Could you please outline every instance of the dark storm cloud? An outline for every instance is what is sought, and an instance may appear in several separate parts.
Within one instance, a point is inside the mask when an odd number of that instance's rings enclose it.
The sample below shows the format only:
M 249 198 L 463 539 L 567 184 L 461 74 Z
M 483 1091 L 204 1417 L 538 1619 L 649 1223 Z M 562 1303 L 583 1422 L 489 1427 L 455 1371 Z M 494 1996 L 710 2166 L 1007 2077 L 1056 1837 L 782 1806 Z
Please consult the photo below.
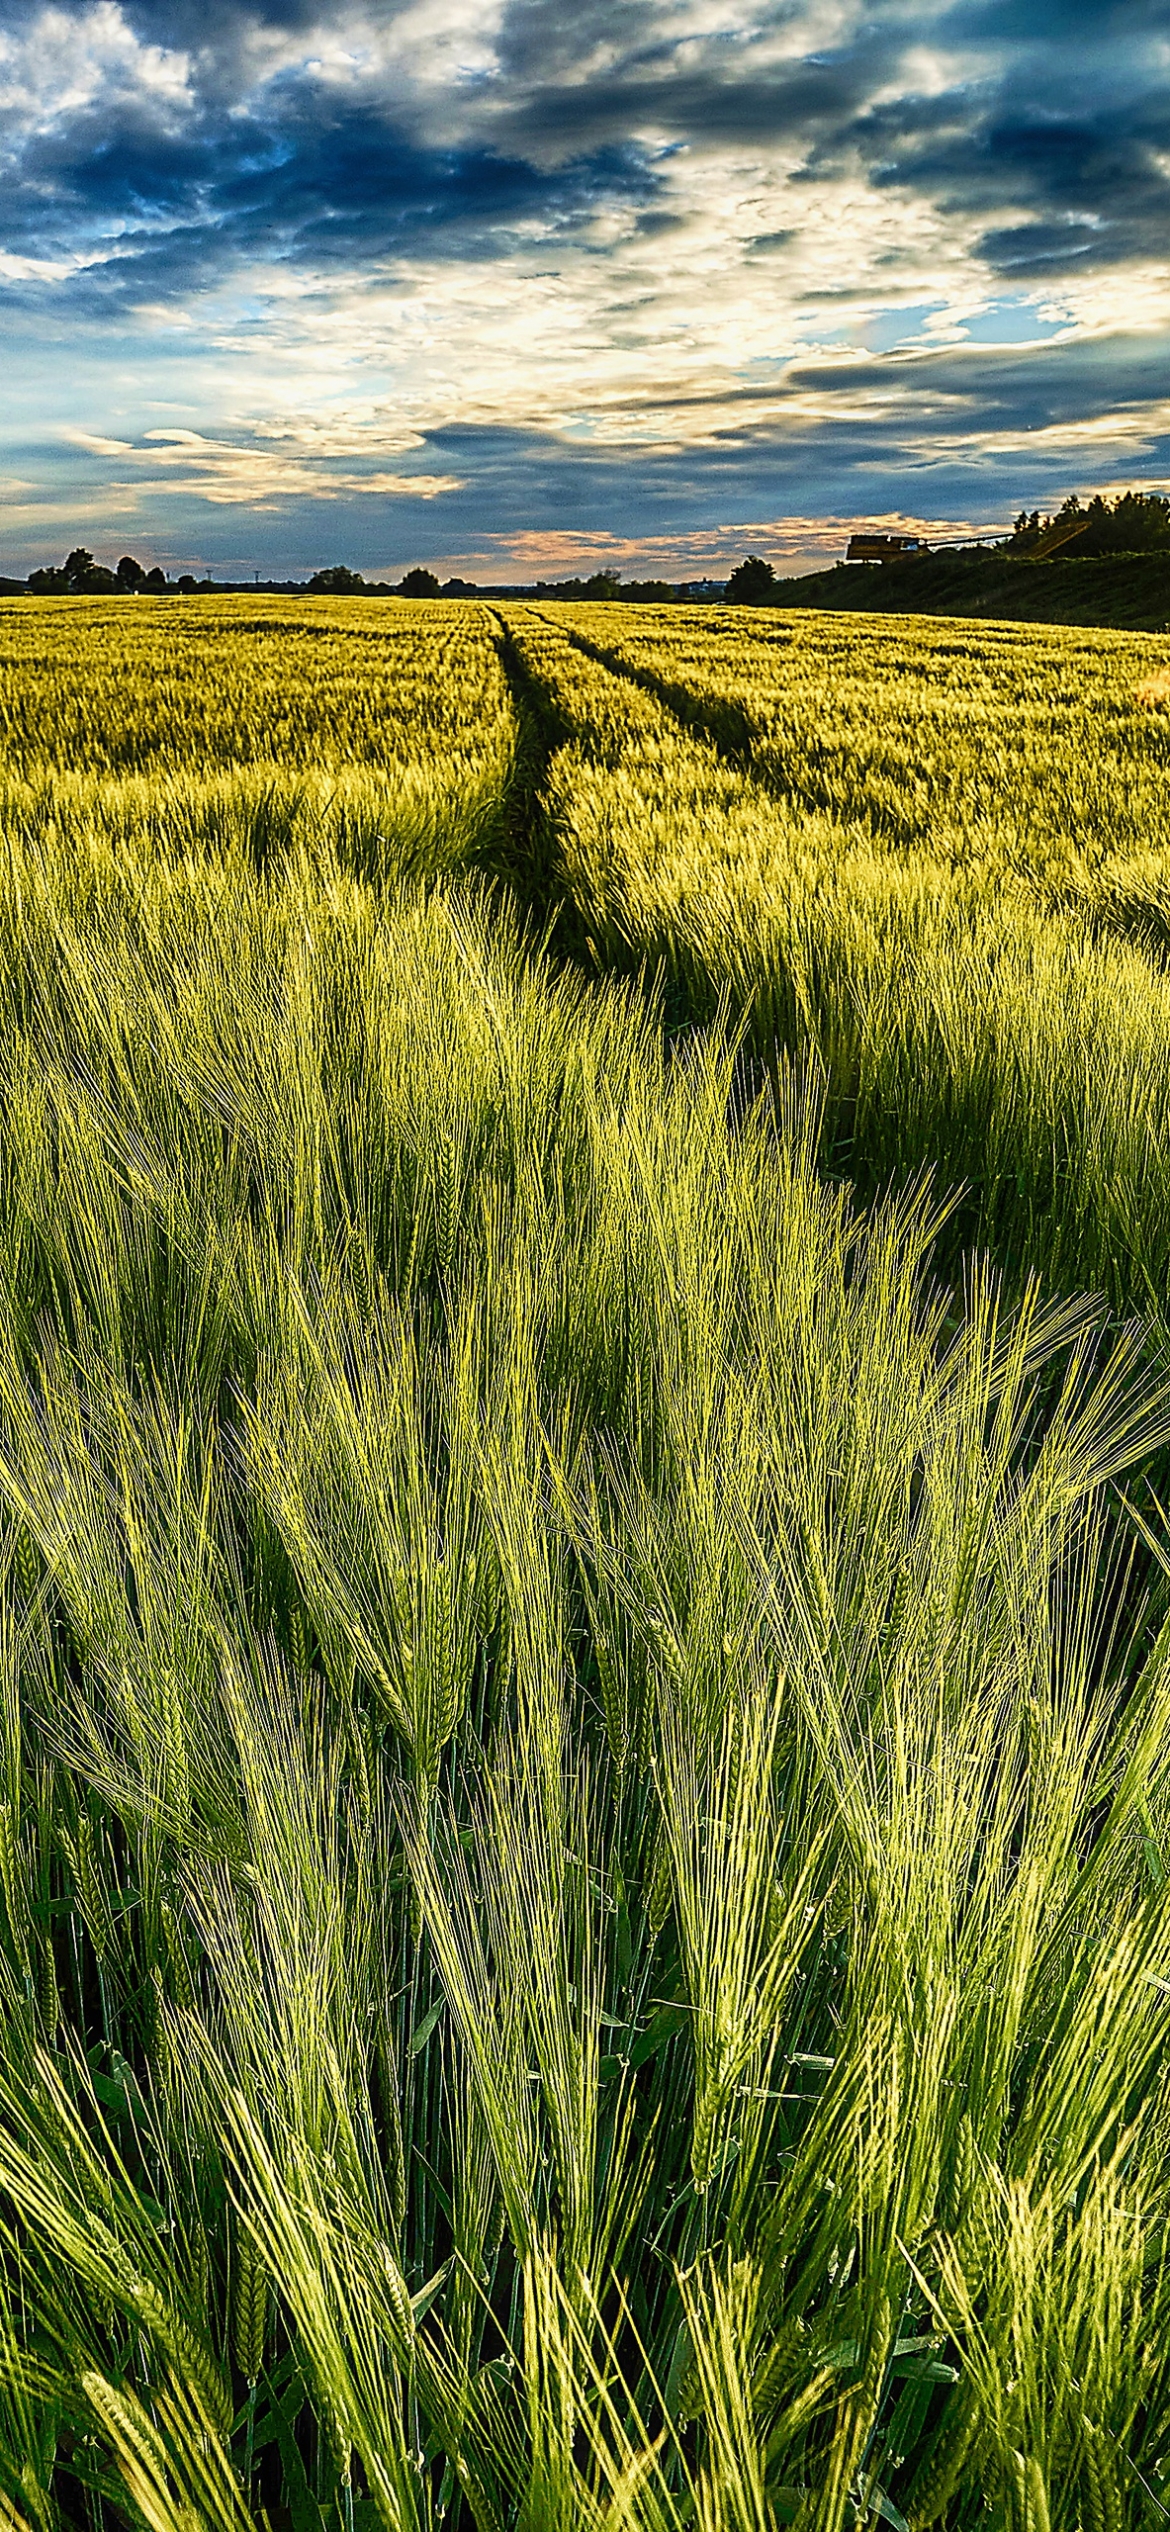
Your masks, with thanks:
M 1170 19 L 1160 0 L 999 0 L 989 5 L 953 8 L 937 21 L 932 36 L 944 60 L 951 46 L 991 48 L 977 78 L 939 94 L 885 99 L 858 118 L 850 134 L 823 135 L 822 148 L 851 142 L 866 162 L 874 187 L 912 189 L 942 208 L 986 219 L 980 248 L 992 269 L 1043 279 L 1066 264 L 1079 269 L 1165 255 L 1170 223 L 1170 91 L 1164 43 Z
M 938 21 L 943 41 L 992 41 L 1015 47 L 1049 43 L 1062 62 L 1087 41 L 1094 42 L 1156 38 L 1166 35 L 1165 0 L 961 0 Z
M 1036 102 L 1006 111 L 998 94 L 981 114 L 964 113 L 961 97 L 914 102 L 867 116 L 856 135 L 871 162 L 871 181 L 880 188 L 913 186 L 950 210 L 986 217 L 1005 204 L 1033 215 L 1001 225 L 990 219 L 979 244 L 990 265 L 1019 275 L 1072 263 L 1111 264 L 1164 253 L 1170 226 L 1170 180 L 1164 155 L 1170 142 L 1169 87 L 1092 110 L 1086 103 L 1076 115 Z
M 601 147 L 559 169 L 554 185 L 525 159 L 479 146 L 443 150 L 421 146 L 379 111 L 338 101 L 307 100 L 294 88 L 266 117 L 233 117 L 228 127 L 205 113 L 178 131 L 157 128 L 137 105 L 85 118 L 30 142 L 0 210 L 0 241 L 10 249 L 45 256 L 105 238 L 109 249 L 72 284 L 77 297 L 166 298 L 207 282 L 243 259 L 283 259 L 353 267 L 406 252 L 424 240 L 429 252 L 490 256 L 501 229 L 536 216 L 568 230 L 603 201 L 653 196 L 655 180 L 636 150 Z
M 242 256 L 360 264 L 425 243 L 429 253 L 496 253 L 520 220 L 569 230 L 601 202 L 637 201 L 654 210 L 657 139 L 692 149 L 785 149 L 817 179 L 834 166 L 859 165 L 876 190 L 897 188 L 983 221 L 988 266 L 1021 277 L 1164 252 L 1170 188 L 1158 155 L 1170 148 L 1170 88 L 1153 80 L 1148 45 L 1166 14 L 1147 0 L 987 0 L 938 14 L 880 6 L 835 50 L 775 57 L 775 38 L 798 20 L 791 9 L 759 6 L 731 26 L 667 36 L 656 0 L 590 0 L 570 11 L 558 0 L 511 0 L 496 36 L 496 64 L 478 105 L 473 81 L 452 97 L 458 143 L 436 147 L 425 101 L 391 81 L 347 98 L 325 89 L 307 57 L 265 85 L 255 68 L 267 41 L 311 44 L 323 21 L 320 0 L 273 0 L 249 9 L 220 0 L 126 0 L 121 14 L 141 43 L 189 53 L 189 91 L 182 110 L 150 93 L 117 94 L 24 133 L 0 205 L 0 234 L 11 249 L 49 255 L 79 247 L 107 263 L 106 292 L 180 293 Z M 939 95 L 915 94 L 910 49 L 927 40 L 939 54 L 984 47 L 977 74 Z M 0 9 L 0 24 L 19 37 L 36 13 Z M 383 6 L 371 23 L 392 34 L 399 12 Z M 100 286 L 95 263 L 79 290 Z

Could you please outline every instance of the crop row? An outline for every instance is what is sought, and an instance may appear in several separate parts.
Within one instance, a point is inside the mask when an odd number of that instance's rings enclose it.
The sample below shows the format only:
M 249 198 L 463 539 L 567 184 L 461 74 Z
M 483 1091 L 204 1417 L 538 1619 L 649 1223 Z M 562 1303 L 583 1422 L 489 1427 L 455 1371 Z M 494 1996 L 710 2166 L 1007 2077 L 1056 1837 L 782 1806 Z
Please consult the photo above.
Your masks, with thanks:
M 1119 1306 L 1163 1311 L 1170 1285 L 1170 990 L 1155 937 L 1119 939 L 1082 895 L 1054 907 L 1028 876 L 950 855 L 889 849 L 866 823 L 860 795 L 852 821 L 806 810 L 724 754 L 648 685 L 611 670 L 574 636 L 576 614 L 516 613 L 509 619 L 514 642 L 565 741 L 553 753 L 545 796 L 564 882 L 603 958 L 663 971 L 680 1011 L 706 1018 L 724 1001 L 744 1015 L 764 1055 L 779 1042 L 814 1066 L 827 1090 L 827 1147 L 836 1165 L 870 1185 L 926 1167 L 972 1192 L 965 1225 L 1013 1266 L 1038 1265 L 1068 1290 L 1102 1287 Z M 1157 855 L 1143 910 L 1165 882 Z M 1144 717 L 1155 768 L 1162 728 Z M 591 646 L 603 610 L 587 613 Z
M 644 677 L 683 718 L 740 757 L 767 789 L 813 813 L 827 812 L 843 830 L 861 823 L 880 849 L 963 869 L 986 890 L 1022 881 L 1043 906 L 1086 903 L 1100 908 L 1159 879 L 1170 832 L 1170 716 L 1158 707 L 1170 686 L 1166 646 L 1140 637 L 1049 627 L 937 625 L 922 619 L 860 619 L 795 613 L 753 620 L 740 609 L 696 620 L 684 611 L 585 607 L 562 617 L 614 667 Z

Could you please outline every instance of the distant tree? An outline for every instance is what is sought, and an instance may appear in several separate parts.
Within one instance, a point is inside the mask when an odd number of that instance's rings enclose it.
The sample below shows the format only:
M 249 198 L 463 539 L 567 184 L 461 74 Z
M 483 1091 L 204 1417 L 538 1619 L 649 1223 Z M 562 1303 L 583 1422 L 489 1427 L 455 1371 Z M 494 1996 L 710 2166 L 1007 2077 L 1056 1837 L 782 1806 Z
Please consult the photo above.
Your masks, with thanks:
M 155 566 L 145 574 L 141 586 L 144 590 L 157 594 L 165 591 L 167 587 L 166 576 L 161 567 Z
M 116 578 L 121 587 L 128 591 L 136 590 L 142 583 L 146 576 L 144 568 L 133 556 L 125 555 L 116 564 Z
M 583 601 L 610 602 L 624 595 L 619 574 L 611 571 L 600 571 L 585 579 L 574 577 L 550 584 L 539 580 L 535 585 L 536 591 L 565 602 Z
M 361 574 L 342 564 L 317 570 L 308 582 L 308 591 L 312 594 L 342 594 L 363 591 L 366 585 Z
M 757 556 L 749 556 L 735 569 L 726 583 L 725 596 L 727 602 L 733 604 L 767 604 L 776 584 L 776 574 L 771 564 Z
M 633 582 L 622 585 L 619 594 L 624 602 L 659 604 L 674 603 L 680 594 L 673 585 L 661 580 L 649 580 L 644 582 Z
M 183 594 L 188 594 L 197 590 L 198 584 L 194 576 L 190 574 L 184 574 L 179 577 L 177 584 L 178 591 Z
M 1043 528 L 1052 523 L 1047 519 L 1042 522 L 1039 511 L 1035 509 L 1030 513 L 1022 509 L 1015 519 L 1011 538 L 1007 540 L 1007 549 L 1013 553 L 1028 553 L 1038 541 Z
M 44 566 L 30 574 L 27 585 L 30 592 L 40 595 L 61 594 L 116 594 L 127 585 L 106 567 L 97 563 L 87 548 L 75 548 L 69 554 L 61 567 Z
M 429 570 L 421 567 L 414 567 L 406 573 L 398 586 L 398 594 L 408 598 L 436 598 L 442 595 L 439 579 Z
M 451 578 L 442 585 L 441 595 L 445 598 L 470 597 L 478 595 L 477 585 L 458 578 Z

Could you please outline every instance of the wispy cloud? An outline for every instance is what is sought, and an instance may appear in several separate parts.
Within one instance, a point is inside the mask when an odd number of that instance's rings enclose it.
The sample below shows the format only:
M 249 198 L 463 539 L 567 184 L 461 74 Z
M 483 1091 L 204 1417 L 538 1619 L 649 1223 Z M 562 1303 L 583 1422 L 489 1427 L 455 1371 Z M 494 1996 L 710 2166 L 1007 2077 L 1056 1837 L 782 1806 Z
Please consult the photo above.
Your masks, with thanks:
M 739 519 L 683 535 L 625 537 L 600 531 L 590 534 L 526 531 L 450 559 L 450 569 L 534 579 L 585 576 L 605 567 L 629 579 L 661 577 L 674 580 L 718 575 L 731 569 L 749 550 L 766 552 L 781 573 L 787 564 L 797 569 L 817 562 L 826 565 L 843 555 L 850 535 L 861 526 L 948 539 L 990 537 L 1005 533 L 1008 519 L 929 520 L 895 510 L 861 515 Z
M 352 494 L 429 500 L 462 488 L 462 479 L 454 475 L 376 471 L 356 472 L 325 464 L 314 464 L 259 444 L 231 445 L 189 429 L 155 428 L 148 430 L 139 443 L 115 440 L 74 428 L 62 433 L 64 441 L 94 456 L 133 461 L 136 471 L 133 481 L 116 489 L 151 494 L 167 492 L 222 505 L 271 511 L 292 500 L 336 501 Z

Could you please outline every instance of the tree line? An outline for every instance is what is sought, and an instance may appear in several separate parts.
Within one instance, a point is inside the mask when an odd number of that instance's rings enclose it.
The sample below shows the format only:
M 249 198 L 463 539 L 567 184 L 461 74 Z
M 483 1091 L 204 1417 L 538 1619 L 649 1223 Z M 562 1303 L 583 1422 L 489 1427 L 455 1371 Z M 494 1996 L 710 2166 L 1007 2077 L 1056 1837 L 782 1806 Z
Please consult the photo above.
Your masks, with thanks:
M 1126 491 L 1110 502 L 1106 496 L 1094 495 L 1083 507 L 1077 494 L 1071 494 L 1056 513 L 1044 516 L 1037 510 L 1019 512 L 1012 533 L 1001 550 L 1024 557 L 1059 535 L 1059 545 L 1053 544 L 1063 559 L 1085 559 L 1097 556 L 1170 551 L 1170 498 L 1160 493 Z
M 29 574 L 26 586 L 31 593 L 41 595 L 74 594 L 130 594 L 142 591 L 160 592 L 170 586 L 164 571 L 158 565 L 148 569 L 131 556 L 122 556 L 113 570 L 98 563 L 88 549 L 78 547 L 71 552 L 60 567 L 44 566 Z M 184 574 L 175 585 L 184 591 L 197 589 L 198 583 L 192 575 Z
M 1157 492 L 1125 491 L 1112 500 L 1098 493 L 1083 504 L 1075 492 L 1051 515 L 1021 509 L 1007 538 L 978 547 L 984 559 L 990 552 L 1021 560 L 1071 560 L 1170 552 L 1170 496 Z M 33 570 L 26 582 L 0 581 L 0 590 L 45 595 L 77 594 L 114 595 L 188 593 L 213 585 L 185 572 L 172 583 L 160 567 L 146 568 L 132 556 L 124 555 L 112 570 L 97 562 L 89 549 L 77 547 L 59 565 Z M 617 571 L 602 569 L 588 576 L 526 585 L 524 594 L 563 601 L 670 603 L 714 594 L 721 584 L 706 582 L 673 584 L 661 579 L 625 582 Z M 281 584 L 314 595 L 392 595 L 415 600 L 479 596 L 478 584 L 454 577 L 442 583 L 428 567 L 411 567 L 398 582 L 367 581 L 361 573 L 340 562 L 314 572 L 306 583 Z M 725 603 L 767 605 L 783 585 L 771 562 L 749 554 L 721 586 Z
M 69 595 L 127 595 L 208 590 L 217 585 L 186 572 L 172 582 L 158 565 L 147 569 L 133 556 L 124 555 L 112 569 L 96 561 L 89 549 L 77 547 L 60 564 L 38 567 L 23 581 L 0 578 L 0 594 Z M 371 581 L 347 565 L 340 563 L 315 571 L 306 582 L 257 584 L 315 595 L 396 596 L 417 599 L 472 597 L 481 594 L 478 584 L 454 576 L 443 582 L 425 566 L 412 567 L 397 582 Z M 568 600 L 630 600 L 666 604 L 689 594 L 689 584 L 677 586 L 660 579 L 624 583 L 617 572 L 600 571 L 588 577 L 527 584 L 529 595 Z M 222 587 L 248 587 L 244 584 L 217 584 Z
M 977 543 L 968 550 L 973 559 L 987 559 L 993 555 L 1020 560 L 1075 560 L 1170 553 L 1170 497 L 1157 492 L 1126 491 L 1112 499 L 1097 493 L 1083 505 L 1075 492 L 1052 514 L 1020 510 L 1008 538 Z M 781 582 L 769 561 L 750 555 L 731 574 L 723 590 L 726 604 L 766 605 L 791 584 Z M 949 560 L 963 559 L 964 549 L 944 548 Z M 916 570 L 921 568 L 922 555 L 910 558 Z

